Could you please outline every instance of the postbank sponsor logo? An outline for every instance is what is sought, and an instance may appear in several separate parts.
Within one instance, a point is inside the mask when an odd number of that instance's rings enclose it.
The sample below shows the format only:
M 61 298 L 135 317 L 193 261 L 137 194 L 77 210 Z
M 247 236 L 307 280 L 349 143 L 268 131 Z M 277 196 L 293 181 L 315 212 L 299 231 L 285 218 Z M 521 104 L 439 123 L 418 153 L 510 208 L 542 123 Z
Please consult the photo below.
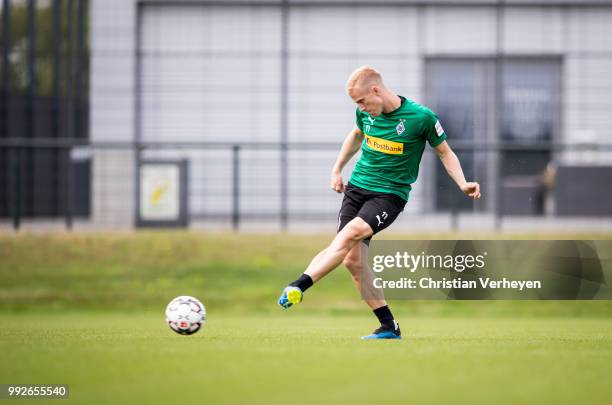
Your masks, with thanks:
M 390 141 L 383 139 L 370 136 L 366 134 L 365 139 L 367 146 L 371 149 L 388 154 L 400 155 L 403 154 L 404 147 L 402 143 Z

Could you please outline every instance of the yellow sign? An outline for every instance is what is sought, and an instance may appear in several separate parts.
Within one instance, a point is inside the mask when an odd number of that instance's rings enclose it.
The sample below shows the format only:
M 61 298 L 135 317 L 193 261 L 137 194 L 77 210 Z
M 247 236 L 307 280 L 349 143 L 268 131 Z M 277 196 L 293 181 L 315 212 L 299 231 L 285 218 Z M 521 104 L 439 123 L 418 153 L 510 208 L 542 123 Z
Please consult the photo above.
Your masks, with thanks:
M 152 163 L 147 163 L 140 168 L 141 174 L 141 179 L 140 192 L 142 197 L 140 203 L 140 209 L 143 220 L 150 221 L 173 221 L 178 219 L 180 214 L 180 181 L 179 166 L 174 164 Z
M 365 136 L 366 144 L 372 149 L 388 154 L 400 155 L 403 154 L 404 148 L 402 143 L 390 141 L 383 139 L 370 136 L 366 134 Z

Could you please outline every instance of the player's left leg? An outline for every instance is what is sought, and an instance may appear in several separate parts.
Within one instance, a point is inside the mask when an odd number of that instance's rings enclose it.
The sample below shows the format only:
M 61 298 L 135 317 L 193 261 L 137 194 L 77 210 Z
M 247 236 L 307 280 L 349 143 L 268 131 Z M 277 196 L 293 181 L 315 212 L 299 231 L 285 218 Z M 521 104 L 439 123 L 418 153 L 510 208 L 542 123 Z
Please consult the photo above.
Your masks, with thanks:
M 362 297 L 374 312 L 380 323 L 380 327 L 375 330 L 372 334 L 362 337 L 362 339 L 401 339 L 401 332 L 399 326 L 395 320 L 384 298 L 384 294 L 383 290 L 374 286 L 374 274 L 371 270 L 368 263 L 368 253 L 369 247 L 367 243 L 361 243 L 353 247 L 342 263 L 349 271 L 354 282 Z
M 365 298 L 371 295 L 374 299 L 372 305 L 375 314 L 382 325 L 371 334 L 362 338 L 366 339 L 397 339 L 401 338 L 401 333 L 398 324 L 394 321 L 392 313 L 384 300 L 384 296 L 381 291 L 375 291 L 373 284 L 373 276 L 368 264 L 368 247 L 361 249 L 359 260 L 348 264 L 356 267 L 356 271 L 360 271 L 360 289 Z M 358 213 L 357 216 L 369 224 L 375 234 L 385 229 L 392 224 L 403 210 L 406 202 L 397 195 L 385 193 L 375 193 L 363 204 Z
M 384 296 L 383 290 L 375 287 L 373 282 L 374 278 L 374 274 L 370 269 L 367 260 L 369 247 L 367 243 L 363 242 L 352 248 L 348 255 L 344 258 L 343 263 L 351 275 L 352 280 L 360 294 L 366 303 L 372 310 L 387 305 Z

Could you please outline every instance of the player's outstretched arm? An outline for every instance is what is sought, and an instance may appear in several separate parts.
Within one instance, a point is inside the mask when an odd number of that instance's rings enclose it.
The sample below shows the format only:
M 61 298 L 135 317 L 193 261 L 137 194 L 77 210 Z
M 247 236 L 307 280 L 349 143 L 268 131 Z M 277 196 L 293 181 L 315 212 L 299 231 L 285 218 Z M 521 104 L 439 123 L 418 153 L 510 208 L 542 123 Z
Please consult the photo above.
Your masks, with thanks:
M 449 175 L 455 182 L 461 190 L 463 192 L 471 198 L 475 200 L 480 198 L 481 196 L 479 183 L 475 182 L 468 182 L 466 181 L 458 158 L 445 140 L 441 144 L 435 147 L 435 151 L 442 162 Z
M 331 173 L 331 180 L 330 185 L 332 189 L 339 193 L 344 192 L 345 185 L 342 179 L 342 175 L 341 174 L 342 170 L 348 162 L 355 154 L 359 150 L 364 137 L 363 133 L 356 125 L 349 133 L 345 139 Z

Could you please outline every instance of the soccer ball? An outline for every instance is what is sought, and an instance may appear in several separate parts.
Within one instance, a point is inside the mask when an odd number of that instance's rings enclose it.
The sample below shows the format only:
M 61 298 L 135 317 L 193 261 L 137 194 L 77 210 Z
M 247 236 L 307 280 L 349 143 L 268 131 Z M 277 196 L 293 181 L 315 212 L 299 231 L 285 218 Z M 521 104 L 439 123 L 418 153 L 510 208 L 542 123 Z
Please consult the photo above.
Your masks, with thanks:
M 173 299 L 168 305 L 166 309 L 166 321 L 170 328 L 177 333 L 184 335 L 190 335 L 195 333 L 200 330 L 205 321 L 206 313 L 204 305 L 196 298 L 189 296 L 180 296 Z

